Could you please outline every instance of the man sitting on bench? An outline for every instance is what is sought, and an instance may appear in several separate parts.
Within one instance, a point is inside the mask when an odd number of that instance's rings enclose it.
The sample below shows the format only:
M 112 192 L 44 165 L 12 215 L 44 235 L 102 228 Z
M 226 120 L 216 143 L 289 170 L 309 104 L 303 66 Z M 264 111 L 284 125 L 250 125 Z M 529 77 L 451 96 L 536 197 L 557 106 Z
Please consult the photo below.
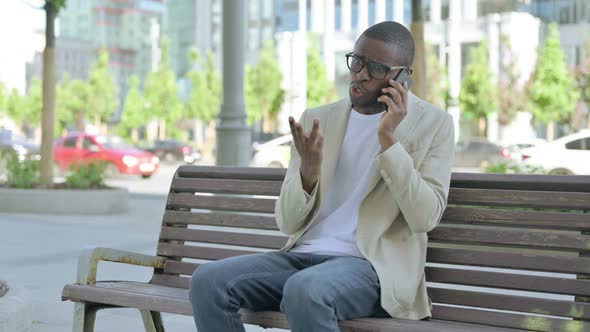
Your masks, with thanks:
M 190 296 L 198 332 L 245 331 L 238 312 L 241 307 L 252 310 L 280 310 L 286 314 L 291 329 L 296 332 L 339 331 L 338 321 L 366 317 L 389 317 L 418 320 L 431 317 L 431 305 L 427 295 L 424 271 L 426 259 L 427 233 L 437 225 L 445 209 L 450 182 L 454 143 L 453 121 L 451 116 L 408 92 L 414 54 L 414 42 L 411 33 L 401 24 L 394 22 L 382 22 L 367 29 L 356 42 L 353 52 L 345 55 L 350 72 L 350 98 L 328 105 L 305 111 L 298 123 L 289 118 L 293 140 L 290 162 L 275 210 L 277 223 L 281 231 L 291 238 L 281 251 L 234 257 L 204 264 L 197 268 L 191 279 Z

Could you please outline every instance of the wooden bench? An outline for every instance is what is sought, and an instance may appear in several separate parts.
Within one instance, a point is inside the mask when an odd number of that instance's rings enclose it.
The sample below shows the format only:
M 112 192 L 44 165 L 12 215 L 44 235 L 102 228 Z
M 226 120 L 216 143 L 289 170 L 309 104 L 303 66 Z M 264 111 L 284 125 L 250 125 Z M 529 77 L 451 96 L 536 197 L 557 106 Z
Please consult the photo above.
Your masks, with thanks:
M 448 206 L 440 226 L 430 233 L 426 275 L 429 282 L 429 295 L 434 303 L 433 318 L 427 321 L 367 318 L 341 322 L 342 331 L 569 331 L 575 332 L 590 331 L 590 275 L 590 177 L 570 176 L 453 174 Z M 172 182 L 157 247 L 157 257 L 103 248 L 88 250 L 80 257 L 77 283 L 64 286 L 62 298 L 76 302 L 74 331 L 92 331 L 96 311 L 105 308 L 136 308 L 141 311 L 147 331 L 165 331 L 160 317 L 160 312 L 192 315 L 187 289 L 190 276 L 199 263 L 233 256 L 278 249 L 286 242 L 286 237 L 279 233 L 273 215 L 275 202 L 285 173 L 285 169 L 269 169 L 180 166 Z M 149 283 L 122 281 L 96 281 L 97 261 L 108 261 L 154 267 L 153 277 Z M 285 316 L 279 312 L 250 312 L 242 309 L 242 319 L 246 323 L 269 327 L 289 328 Z

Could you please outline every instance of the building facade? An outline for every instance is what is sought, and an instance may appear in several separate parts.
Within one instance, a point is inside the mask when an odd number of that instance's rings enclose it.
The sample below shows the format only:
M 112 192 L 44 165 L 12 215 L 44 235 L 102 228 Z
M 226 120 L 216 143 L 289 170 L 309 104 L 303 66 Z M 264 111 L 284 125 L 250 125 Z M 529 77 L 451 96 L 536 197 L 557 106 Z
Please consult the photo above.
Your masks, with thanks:
M 156 52 L 158 48 L 158 39 L 153 36 L 158 31 L 164 12 L 164 0 L 68 0 L 68 4 L 59 14 L 59 38 L 73 39 L 88 42 L 93 50 L 93 60 L 95 59 L 100 49 L 105 48 L 109 53 L 110 68 L 116 83 L 122 106 L 128 87 L 128 80 L 131 75 L 135 74 L 143 81 L 152 68 L 156 59 Z

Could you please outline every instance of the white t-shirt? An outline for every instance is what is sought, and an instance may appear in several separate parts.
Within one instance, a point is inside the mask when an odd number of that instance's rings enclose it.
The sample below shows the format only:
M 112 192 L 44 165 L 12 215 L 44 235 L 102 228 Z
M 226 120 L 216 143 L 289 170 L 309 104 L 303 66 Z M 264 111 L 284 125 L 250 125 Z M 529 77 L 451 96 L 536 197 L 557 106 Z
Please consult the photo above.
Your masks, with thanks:
M 358 221 L 358 213 L 360 205 L 367 194 L 368 186 L 376 171 L 375 166 L 375 158 L 380 149 L 377 131 L 382 114 L 364 115 L 352 109 L 345 134 L 331 187 L 320 207 L 317 218 L 313 225 L 307 230 L 290 251 L 296 252 L 363 257 L 357 245 L 356 238 L 356 233 Z

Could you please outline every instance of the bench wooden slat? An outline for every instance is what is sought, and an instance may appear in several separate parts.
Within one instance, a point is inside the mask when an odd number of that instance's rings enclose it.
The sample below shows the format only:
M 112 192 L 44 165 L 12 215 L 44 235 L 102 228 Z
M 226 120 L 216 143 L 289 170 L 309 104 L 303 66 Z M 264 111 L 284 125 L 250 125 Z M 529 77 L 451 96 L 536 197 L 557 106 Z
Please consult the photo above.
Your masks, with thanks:
M 191 276 L 194 271 L 200 264 L 187 262 L 177 261 L 168 260 L 165 265 L 164 270 L 165 273 L 176 274 L 181 274 Z
M 562 273 L 585 274 L 590 274 L 590 258 L 565 257 L 561 256 L 546 255 L 522 253 L 507 253 L 460 249 L 440 248 L 433 248 L 428 248 L 427 259 L 428 262 L 452 264 L 527 270 Z M 158 246 L 158 255 L 162 256 L 184 258 L 193 258 L 209 260 L 216 260 L 234 256 L 258 253 L 256 251 L 205 247 L 201 246 L 160 243 Z
M 240 167 L 207 166 L 199 166 L 183 165 L 178 168 L 176 176 L 178 177 L 193 178 L 228 179 L 249 180 L 272 181 L 283 181 L 284 177 L 286 173 L 286 169 L 276 168 L 262 168 Z
M 219 248 L 191 245 L 193 246 L 165 243 L 158 243 L 157 255 L 159 256 L 183 258 L 193 258 L 209 260 L 216 260 L 231 257 L 258 253 L 255 251 Z
M 486 189 L 475 189 L 451 188 L 449 192 L 448 204 L 459 205 L 471 205 L 496 206 L 533 208 L 554 209 L 582 209 L 590 210 L 590 193 L 555 192 L 543 191 L 498 190 Z
M 566 257 L 559 255 L 547 255 L 523 253 L 508 253 L 461 249 L 441 248 L 428 247 L 427 262 L 477 266 L 527 270 L 549 272 L 581 274 L 590 274 L 590 258 Z
M 550 175 L 528 174 L 493 174 L 453 172 L 451 179 L 451 187 L 458 188 L 498 189 L 511 190 L 557 191 L 578 192 L 590 192 L 590 177 L 586 176 L 572 176 Z
M 590 214 L 567 212 L 534 211 L 508 210 L 449 206 L 445 211 L 442 219 L 442 223 L 474 224 L 489 225 L 507 226 L 529 228 L 553 229 L 582 231 L 590 229 Z
M 590 331 L 590 323 L 586 322 L 562 319 L 510 313 L 487 311 L 467 308 L 448 307 L 434 304 L 433 318 L 449 321 L 463 322 L 508 328 L 516 328 L 535 331 L 553 332 Z
M 590 236 L 579 234 L 568 234 L 552 232 L 553 233 L 537 231 L 533 232 L 529 231 L 509 230 L 464 228 L 439 226 L 427 234 L 430 242 L 473 244 L 482 245 L 512 246 L 543 249 L 568 250 L 579 251 L 590 247 Z
M 432 287 L 428 289 L 428 293 L 433 302 L 457 305 L 487 308 L 521 312 L 542 314 L 575 318 L 590 318 L 590 303 L 573 303 L 569 301 L 564 301 L 512 295 L 496 294 L 481 292 L 451 289 L 435 288 Z
M 183 193 L 170 193 L 168 198 L 167 205 L 168 207 L 177 208 L 181 208 L 215 210 L 264 213 L 274 213 L 275 203 L 276 199 L 260 198 L 231 197 L 225 196 L 214 196 L 194 195 Z
M 436 267 L 426 267 L 426 281 L 431 282 L 444 283 L 495 288 L 525 291 L 542 292 L 567 295 L 590 296 L 590 280 L 574 279 L 528 275 L 512 273 L 481 271 L 461 269 Z M 163 271 L 166 273 L 187 275 L 190 276 L 199 265 L 195 263 L 168 260 Z
M 64 299 L 70 299 L 95 303 L 103 303 L 118 307 L 127 307 L 192 316 L 192 309 L 188 297 L 188 291 L 184 289 L 176 289 L 159 285 L 120 282 L 116 283 L 99 283 L 95 286 L 85 286 L 74 284 L 66 285 L 63 295 Z M 399 320 L 376 318 L 365 318 L 339 322 L 341 331 L 346 332 L 405 331 L 409 329 L 415 332 L 429 332 L 434 330 L 442 332 L 508 332 L 512 331 L 468 324 L 438 321 L 423 321 Z M 288 322 L 284 314 L 279 312 L 254 312 L 242 309 L 240 312 L 243 323 L 257 325 L 268 328 L 288 328 Z
M 153 275 L 153 276 L 150 282 L 151 284 L 164 286 L 180 288 L 184 289 L 188 289 L 190 284 L 190 277 L 186 277 L 174 275 L 157 273 Z
M 280 249 L 286 244 L 288 237 L 284 236 L 227 232 L 223 231 L 200 230 L 180 228 L 170 227 L 162 227 L 160 235 L 160 238 L 164 240 L 178 240 L 220 244 L 261 248 L 272 249 Z
M 278 230 L 276 220 L 273 216 L 253 215 L 236 214 L 213 212 L 212 213 L 197 211 L 183 211 L 167 210 L 164 215 L 163 223 L 170 224 L 203 225 L 214 226 L 235 227 L 251 229 L 270 230 Z
M 426 269 L 426 281 L 433 282 L 495 288 L 540 292 L 568 295 L 590 296 L 590 280 L 573 279 L 530 275 L 525 275 L 512 273 L 481 271 L 462 269 L 435 267 L 428 266 Z M 181 271 L 185 272 L 194 267 L 188 266 L 174 266 L 172 271 Z
M 278 196 L 283 182 L 279 181 L 245 180 L 215 179 L 189 178 L 177 178 L 172 181 L 171 187 L 171 191 L 176 192 L 188 192 L 193 193 L 197 192 L 206 193 L 229 194 L 264 195 Z

